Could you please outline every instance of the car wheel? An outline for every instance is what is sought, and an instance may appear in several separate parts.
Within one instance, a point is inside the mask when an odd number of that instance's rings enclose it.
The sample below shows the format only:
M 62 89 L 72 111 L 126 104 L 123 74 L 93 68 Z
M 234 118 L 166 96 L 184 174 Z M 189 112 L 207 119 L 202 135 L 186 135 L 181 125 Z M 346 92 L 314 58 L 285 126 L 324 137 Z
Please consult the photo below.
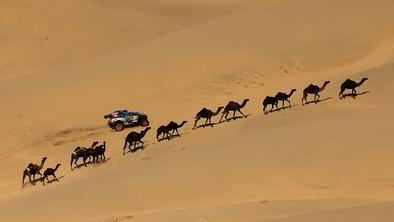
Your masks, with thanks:
M 141 126 L 145 127 L 149 125 L 149 124 L 148 120 L 144 120 L 141 122 Z
M 117 131 L 122 131 L 124 128 L 124 124 L 121 122 L 117 122 L 116 124 L 115 122 L 114 130 Z

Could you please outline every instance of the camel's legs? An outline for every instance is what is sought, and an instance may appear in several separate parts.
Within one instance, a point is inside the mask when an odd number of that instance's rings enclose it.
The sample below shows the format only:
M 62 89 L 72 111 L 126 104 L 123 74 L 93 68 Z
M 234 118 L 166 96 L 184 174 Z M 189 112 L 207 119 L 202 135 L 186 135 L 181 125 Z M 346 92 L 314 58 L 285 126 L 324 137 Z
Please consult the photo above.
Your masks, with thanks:
M 237 110 L 242 114 L 242 116 L 246 118 L 246 117 L 240 109 Z
M 143 148 L 144 146 L 144 142 L 141 140 L 138 141 L 141 143 L 141 147 Z
M 345 89 L 346 88 L 341 87 L 340 93 L 339 94 L 339 98 L 342 99 L 343 97 L 343 93 Z
M 222 114 L 225 114 L 224 119 L 225 117 L 226 121 L 230 121 L 228 120 L 228 116 L 229 112 L 226 112 Z
M 290 100 L 286 99 L 286 102 L 287 100 L 289 104 L 289 108 L 291 108 L 291 104 Z
M 24 181 L 26 176 L 26 172 L 24 170 L 23 174 L 22 183 L 22 189 L 24 186 Z
M 210 122 L 210 118 L 209 117 L 207 118 L 206 119 L 204 126 L 204 127 L 207 126 L 208 122 L 211 124 Z
M 219 123 L 221 123 L 223 116 L 224 118 L 225 112 L 223 112 L 219 121 Z
M 195 121 L 193 129 L 195 129 L 198 121 L 199 121 L 200 118 L 196 118 Z
M 316 104 L 319 100 L 320 96 L 317 92 L 314 97 L 314 101 Z M 317 97 L 317 101 L 316 99 Z

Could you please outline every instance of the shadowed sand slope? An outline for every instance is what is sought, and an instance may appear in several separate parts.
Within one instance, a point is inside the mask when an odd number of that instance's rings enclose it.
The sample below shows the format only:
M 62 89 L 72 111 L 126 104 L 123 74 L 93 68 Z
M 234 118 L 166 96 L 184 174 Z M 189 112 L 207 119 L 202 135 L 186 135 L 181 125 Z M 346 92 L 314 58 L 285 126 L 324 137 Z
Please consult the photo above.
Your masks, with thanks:
M 191 218 L 198 221 L 262 221 L 281 217 L 285 221 L 298 221 L 294 216 L 307 214 L 305 222 L 314 218 L 354 218 L 358 222 L 359 212 L 369 208 L 374 212 L 389 212 L 394 195 L 392 133 L 393 129 L 394 61 L 394 2 L 387 0 L 314 1 L 310 0 L 292 1 L 191 1 L 185 4 L 174 1 L 55 1 L 50 3 L 40 0 L 34 4 L 28 1 L 4 1 L 0 3 L 0 15 L 2 28 L 0 94 L 2 123 L 0 127 L 1 146 L 0 153 L 0 179 L 0 220 L 9 221 L 187 221 Z M 103 115 L 122 107 L 147 113 L 153 128 L 144 139 L 147 149 L 122 156 L 123 140 L 132 129 L 116 133 L 105 126 Z M 194 116 L 203 106 L 214 110 L 232 100 L 239 102 L 246 98 L 251 100 L 242 111 L 249 117 L 191 131 Z M 39 184 L 21 189 L 21 173 L 29 162 L 38 163 L 44 155 L 48 157 L 45 167 L 53 167 L 59 162 L 63 164 L 57 173 L 63 179 L 43 187 Z M 70 154 L 76 146 L 89 146 L 93 140 L 106 140 L 108 161 L 101 164 L 91 164 L 71 172 L 69 168 Z M 291 99 L 293 108 L 263 115 L 261 105 L 262 99 L 279 91 L 288 92 L 293 88 L 298 89 Z M 180 131 L 183 135 L 170 141 L 156 142 L 154 128 L 170 121 L 189 121 Z M 331 80 L 318 104 L 301 105 L 301 90 L 311 83 L 320 85 L 326 80 Z M 370 78 L 357 92 L 361 94 L 355 99 L 338 100 L 339 85 L 347 78 L 358 80 L 364 77 Z M 374 221 L 372 216 L 364 216 L 363 221 Z M 218 122 L 220 115 L 212 120 Z

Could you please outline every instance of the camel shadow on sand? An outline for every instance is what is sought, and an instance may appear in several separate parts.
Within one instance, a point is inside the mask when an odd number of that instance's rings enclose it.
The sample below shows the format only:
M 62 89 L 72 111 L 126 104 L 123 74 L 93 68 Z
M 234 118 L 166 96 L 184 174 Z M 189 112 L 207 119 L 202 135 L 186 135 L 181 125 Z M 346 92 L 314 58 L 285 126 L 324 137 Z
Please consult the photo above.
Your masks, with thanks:
M 348 93 L 343 95 L 343 99 L 345 99 L 347 97 L 353 97 L 351 98 L 356 99 L 357 96 L 362 95 L 369 93 L 371 92 L 367 91 L 363 91 L 365 92 L 358 93 L 352 94 L 354 93 Z
M 227 120 L 225 119 L 222 121 L 216 124 L 221 124 L 227 122 L 229 122 L 233 120 L 236 121 L 234 120 L 246 118 L 252 115 L 253 114 L 246 114 L 244 118 L 244 116 L 237 116 L 229 118 Z
M 170 137 L 161 138 L 157 141 L 160 142 L 165 140 L 169 141 L 175 138 L 179 138 L 184 135 L 189 134 L 192 132 L 187 132 L 189 131 L 185 132 L 175 135 L 170 136 Z M 198 128 L 197 126 L 196 128 Z
M 200 125 L 195 127 L 194 129 L 196 129 L 208 127 L 210 126 L 213 127 L 218 124 L 220 123 L 208 123 L 206 124 Z
M 323 99 L 319 100 L 321 99 L 314 101 L 309 101 L 303 104 L 306 105 L 314 103 L 316 104 L 322 102 L 332 99 L 332 97 L 328 97 Z
M 111 157 L 107 158 L 105 160 L 101 160 L 97 162 L 91 162 L 93 161 L 86 162 L 86 167 L 90 165 L 100 165 L 105 163 L 111 159 Z M 78 169 L 85 166 L 84 162 L 79 164 L 73 166 L 75 167 L 71 168 L 74 170 L 74 169 Z
M 263 113 L 266 115 L 270 113 L 272 113 L 284 110 L 288 108 L 290 108 L 300 105 L 298 104 L 294 104 L 290 106 L 289 105 L 287 106 L 282 107 L 275 109 L 265 112 Z
M 125 155 L 129 153 L 134 153 L 140 150 L 143 150 L 147 147 L 151 145 L 151 144 L 147 144 L 145 145 L 144 143 L 144 146 L 140 145 L 141 146 L 137 146 L 131 149 L 129 149 L 127 148 L 125 152 L 122 154 Z M 165 137 L 164 139 L 166 139 Z M 155 143 L 151 143 L 153 144 Z
M 41 177 L 36 179 L 35 179 L 30 182 L 29 181 L 23 184 L 23 188 L 27 186 L 28 185 L 33 186 L 37 185 L 37 182 L 40 182 L 40 185 L 43 181 L 43 178 Z M 51 183 L 56 182 L 65 177 L 65 175 L 62 175 L 62 176 L 55 178 L 48 180 L 50 181 L 45 181 L 45 183 Z
M 50 179 L 49 181 L 45 181 L 46 184 L 50 184 L 54 182 L 59 182 L 60 180 L 61 179 L 65 177 L 65 175 L 63 175 L 57 178 Z

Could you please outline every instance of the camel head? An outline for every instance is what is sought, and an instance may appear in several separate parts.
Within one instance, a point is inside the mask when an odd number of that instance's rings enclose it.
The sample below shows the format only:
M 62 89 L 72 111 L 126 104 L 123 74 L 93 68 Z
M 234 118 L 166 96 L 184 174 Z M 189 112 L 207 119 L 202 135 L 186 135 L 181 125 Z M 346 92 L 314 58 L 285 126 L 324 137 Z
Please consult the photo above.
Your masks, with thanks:
M 369 79 L 367 78 L 362 78 L 362 80 L 360 82 L 362 83 L 366 81 L 367 80 Z
M 140 134 L 141 134 L 145 135 L 151 128 L 152 127 L 147 127 L 143 130 L 142 130 Z
M 325 81 L 323 85 L 320 89 L 319 91 L 323 91 L 325 89 L 326 85 L 330 83 L 330 81 Z
M 39 169 L 43 169 L 42 168 L 44 164 L 47 159 L 47 157 L 44 157 L 41 162 L 41 163 L 39 167 L 38 165 Z
M 179 125 L 183 125 L 187 123 L 187 121 L 181 121 L 183 122 Z
M 90 148 L 94 148 L 99 142 L 98 141 L 94 141 L 91 146 Z
M 243 102 L 240 106 L 243 108 L 249 100 L 248 98 L 246 100 L 245 98 Z
M 222 109 L 224 109 L 223 105 L 222 107 L 221 105 L 220 108 L 219 106 L 217 110 L 214 114 L 213 112 L 213 116 L 215 116 L 219 114 Z

